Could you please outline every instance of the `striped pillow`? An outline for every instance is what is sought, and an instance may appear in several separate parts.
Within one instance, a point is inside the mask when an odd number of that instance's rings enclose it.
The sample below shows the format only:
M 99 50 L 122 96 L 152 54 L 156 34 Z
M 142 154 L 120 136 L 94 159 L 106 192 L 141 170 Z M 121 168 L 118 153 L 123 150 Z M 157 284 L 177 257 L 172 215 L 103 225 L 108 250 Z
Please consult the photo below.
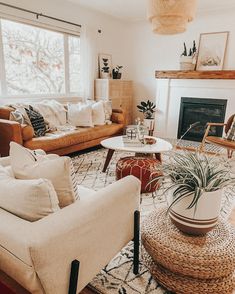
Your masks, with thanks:
M 228 132 L 226 138 L 228 139 L 226 140 L 235 141 L 235 115 L 234 118 L 230 128 Z
M 34 130 L 35 136 L 38 137 L 44 136 L 46 132 L 46 124 L 42 115 L 37 111 L 30 105 L 29 104 L 29 109 L 25 108 L 27 114 L 31 122 L 32 126 Z

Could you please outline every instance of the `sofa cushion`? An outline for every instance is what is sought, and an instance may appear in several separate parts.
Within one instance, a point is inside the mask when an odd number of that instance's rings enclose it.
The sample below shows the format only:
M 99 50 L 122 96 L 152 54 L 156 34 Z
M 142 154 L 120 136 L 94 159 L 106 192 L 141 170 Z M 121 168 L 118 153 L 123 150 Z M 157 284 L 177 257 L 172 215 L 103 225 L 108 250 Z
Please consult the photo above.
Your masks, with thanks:
M 37 138 L 24 142 L 24 146 L 30 149 L 36 149 L 41 148 L 47 152 L 60 149 L 94 140 L 99 138 L 103 138 L 108 137 L 114 135 L 120 134 L 123 128 L 123 124 L 117 124 L 113 123 L 113 124 L 101 126 L 96 126 L 92 128 L 78 128 L 77 130 L 56 132 L 46 134 L 46 136 Z
M 92 105 L 92 120 L 94 125 L 104 125 L 105 123 L 105 114 L 103 101 L 98 101 L 100 102 L 97 102 L 93 104 Z
M 71 159 L 68 157 L 60 157 L 54 154 L 46 155 L 39 155 L 32 151 L 14 142 L 10 142 L 10 154 L 11 166 L 13 171 L 16 178 L 21 179 L 36 179 L 43 178 L 51 181 L 54 187 L 58 197 L 60 207 L 64 207 L 74 202 L 78 197 L 77 182 L 76 177 Z
M 88 104 L 79 103 L 77 104 L 68 104 L 68 121 L 71 125 L 79 127 L 93 127 L 92 116 L 92 106 Z
M 21 124 L 21 128 L 22 136 L 23 141 L 26 141 L 32 139 L 34 136 L 34 130 L 32 126 L 23 124 L 22 126 Z
M 58 199 L 54 188 L 52 184 L 49 180 L 43 179 L 27 180 L 23 180 L 15 179 L 7 168 L 0 166 L 0 208 L 4 209 L 26 220 L 35 221 L 48 215 L 49 214 L 59 210 Z

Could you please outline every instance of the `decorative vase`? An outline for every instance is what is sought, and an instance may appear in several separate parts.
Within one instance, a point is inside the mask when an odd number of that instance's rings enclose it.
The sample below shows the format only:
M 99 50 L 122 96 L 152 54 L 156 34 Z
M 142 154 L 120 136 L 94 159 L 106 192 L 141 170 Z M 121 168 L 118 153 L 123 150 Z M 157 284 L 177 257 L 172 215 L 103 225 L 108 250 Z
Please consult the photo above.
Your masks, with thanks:
M 190 56 L 181 56 L 180 59 L 180 70 L 189 71 L 191 71 L 195 69 L 194 57 Z
M 101 72 L 101 79 L 110 79 L 110 73 L 108 72 L 109 73 L 103 72 Z
M 153 119 L 144 119 L 144 125 L 147 129 L 148 130 L 148 134 L 149 136 L 153 136 L 154 127 L 155 121 L 154 117 Z
M 193 194 L 189 196 L 183 198 L 177 202 L 170 208 L 169 213 L 171 220 L 176 226 L 180 230 L 185 233 L 192 235 L 201 235 L 205 234 L 210 231 L 216 226 L 218 218 L 220 213 L 223 190 L 219 188 L 219 190 L 211 192 L 203 192 L 197 203 L 193 208 L 189 209 L 188 208 L 191 203 L 193 198 Z
M 113 79 L 121 79 L 122 73 L 119 72 L 115 72 L 113 69 L 112 75 Z

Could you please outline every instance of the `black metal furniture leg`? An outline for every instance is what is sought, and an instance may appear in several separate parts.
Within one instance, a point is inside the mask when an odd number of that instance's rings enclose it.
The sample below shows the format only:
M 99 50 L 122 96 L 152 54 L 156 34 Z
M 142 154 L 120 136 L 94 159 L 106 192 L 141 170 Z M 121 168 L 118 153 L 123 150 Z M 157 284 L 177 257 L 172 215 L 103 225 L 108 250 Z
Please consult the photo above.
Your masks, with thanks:
M 140 211 L 135 211 L 134 214 L 134 248 L 133 265 L 133 272 L 136 276 L 139 272 L 139 248 L 140 228 Z
M 72 294 L 76 294 L 77 289 L 78 279 L 79 270 L 80 262 L 77 260 L 73 260 L 71 264 L 70 280 L 69 287 L 69 292 L 67 293 Z

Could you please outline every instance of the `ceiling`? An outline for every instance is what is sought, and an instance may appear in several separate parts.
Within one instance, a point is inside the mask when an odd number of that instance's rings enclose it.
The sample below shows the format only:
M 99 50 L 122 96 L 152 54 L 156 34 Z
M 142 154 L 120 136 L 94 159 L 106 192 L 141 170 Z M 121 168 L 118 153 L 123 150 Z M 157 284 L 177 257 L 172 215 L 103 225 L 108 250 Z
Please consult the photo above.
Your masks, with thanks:
M 147 0 L 67 0 L 70 2 L 76 3 L 82 6 L 107 14 L 113 17 L 128 21 L 136 21 L 146 19 L 146 6 Z M 212 11 L 224 9 L 228 9 L 235 8 L 235 0 L 198 0 L 198 11 L 199 13 Z

